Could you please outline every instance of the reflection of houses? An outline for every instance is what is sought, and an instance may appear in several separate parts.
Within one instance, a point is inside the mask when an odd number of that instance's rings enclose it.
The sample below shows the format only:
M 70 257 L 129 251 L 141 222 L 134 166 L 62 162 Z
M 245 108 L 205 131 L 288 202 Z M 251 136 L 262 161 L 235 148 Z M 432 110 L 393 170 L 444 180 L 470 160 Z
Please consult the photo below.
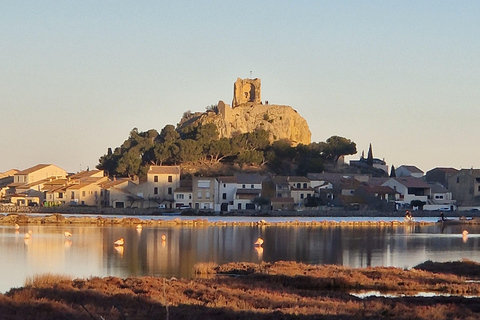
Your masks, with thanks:
M 461 169 L 461 170 L 453 174 L 448 177 L 448 190 L 452 192 L 453 198 L 457 200 L 457 205 L 462 206 L 476 206 L 480 205 L 480 169 Z
M 181 171 L 179 166 L 151 166 L 147 174 L 147 180 L 129 188 L 128 190 L 131 194 L 131 199 L 135 207 L 143 208 L 156 207 L 160 205 L 166 208 L 173 208 L 174 198 L 174 190 L 180 186 L 180 175 Z
M 66 171 L 52 164 L 40 164 L 14 174 L 14 181 L 9 186 L 7 193 L 14 203 L 18 205 L 26 205 L 32 202 L 40 203 L 44 201 L 44 197 L 43 188 L 44 184 L 58 178 L 66 178 Z
M 430 192 L 430 186 L 423 179 L 410 176 L 404 176 L 400 177 L 396 177 L 388 179 L 382 186 L 387 186 L 391 188 L 400 194 L 399 203 L 409 205 L 411 201 L 418 200 L 427 203 Z

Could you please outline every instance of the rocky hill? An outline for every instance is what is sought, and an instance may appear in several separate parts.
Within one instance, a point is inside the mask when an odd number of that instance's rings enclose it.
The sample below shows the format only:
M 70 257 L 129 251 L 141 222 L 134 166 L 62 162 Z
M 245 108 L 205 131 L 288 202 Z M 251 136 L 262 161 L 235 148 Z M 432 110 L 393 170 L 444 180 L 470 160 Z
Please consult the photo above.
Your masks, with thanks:
M 257 129 L 263 129 L 270 132 L 270 142 L 283 139 L 289 140 L 294 147 L 298 144 L 310 144 L 311 140 L 311 133 L 307 121 L 301 116 L 292 107 L 283 105 L 246 104 L 233 108 L 231 108 L 220 100 L 217 112 L 211 111 L 202 113 L 186 114 L 177 127 L 181 130 L 185 126 L 212 123 L 216 125 L 220 137 L 225 137 L 229 138 L 236 133 L 244 133 L 251 132 Z

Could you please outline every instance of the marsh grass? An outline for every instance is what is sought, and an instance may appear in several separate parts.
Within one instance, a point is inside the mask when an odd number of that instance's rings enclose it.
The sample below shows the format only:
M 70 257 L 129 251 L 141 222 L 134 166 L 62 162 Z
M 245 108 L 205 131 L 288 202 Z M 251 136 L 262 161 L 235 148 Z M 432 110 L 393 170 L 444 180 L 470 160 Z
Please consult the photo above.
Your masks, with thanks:
M 217 264 L 213 262 L 207 262 L 205 263 L 196 263 L 194 266 L 194 273 L 197 275 L 207 275 L 216 274 L 217 272 L 218 264 Z
M 31 277 L 27 277 L 24 283 L 25 288 L 26 287 L 50 287 L 59 283 L 63 281 L 72 281 L 73 277 L 66 275 L 62 275 L 47 273 L 45 274 L 38 274 L 34 275 Z

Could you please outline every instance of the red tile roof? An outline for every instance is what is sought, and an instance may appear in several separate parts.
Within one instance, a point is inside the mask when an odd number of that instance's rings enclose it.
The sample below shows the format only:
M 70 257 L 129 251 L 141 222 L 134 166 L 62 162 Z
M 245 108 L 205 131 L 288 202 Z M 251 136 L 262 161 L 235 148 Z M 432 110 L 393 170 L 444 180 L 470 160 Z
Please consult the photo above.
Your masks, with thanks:
M 42 169 L 51 165 L 52 164 L 39 164 L 21 171 L 17 172 L 16 175 L 26 175 L 36 171 Z
M 178 174 L 178 176 L 181 172 L 180 166 L 151 166 L 149 169 L 148 174 Z

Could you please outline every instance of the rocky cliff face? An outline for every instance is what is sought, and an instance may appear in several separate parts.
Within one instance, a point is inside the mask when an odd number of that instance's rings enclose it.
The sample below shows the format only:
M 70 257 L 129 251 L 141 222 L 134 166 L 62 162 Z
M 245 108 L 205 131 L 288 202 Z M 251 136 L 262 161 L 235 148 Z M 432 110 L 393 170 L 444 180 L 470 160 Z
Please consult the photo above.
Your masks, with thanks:
M 257 129 L 263 129 L 270 132 L 270 142 L 285 139 L 290 141 L 292 145 L 303 144 L 310 144 L 311 140 L 311 133 L 307 121 L 296 112 L 292 107 L 283 105 L 273 105 L 253 104 L 243 105 L 233 108 L 220 101 L 218 106 L 219 112 L 196 113 L 182 119 L 179 128 L 188 124 L 202 124 L 213 123 L 217 126 L 220 137 L 230 137 L 235 133 L 244 133 L 251 132 Z

